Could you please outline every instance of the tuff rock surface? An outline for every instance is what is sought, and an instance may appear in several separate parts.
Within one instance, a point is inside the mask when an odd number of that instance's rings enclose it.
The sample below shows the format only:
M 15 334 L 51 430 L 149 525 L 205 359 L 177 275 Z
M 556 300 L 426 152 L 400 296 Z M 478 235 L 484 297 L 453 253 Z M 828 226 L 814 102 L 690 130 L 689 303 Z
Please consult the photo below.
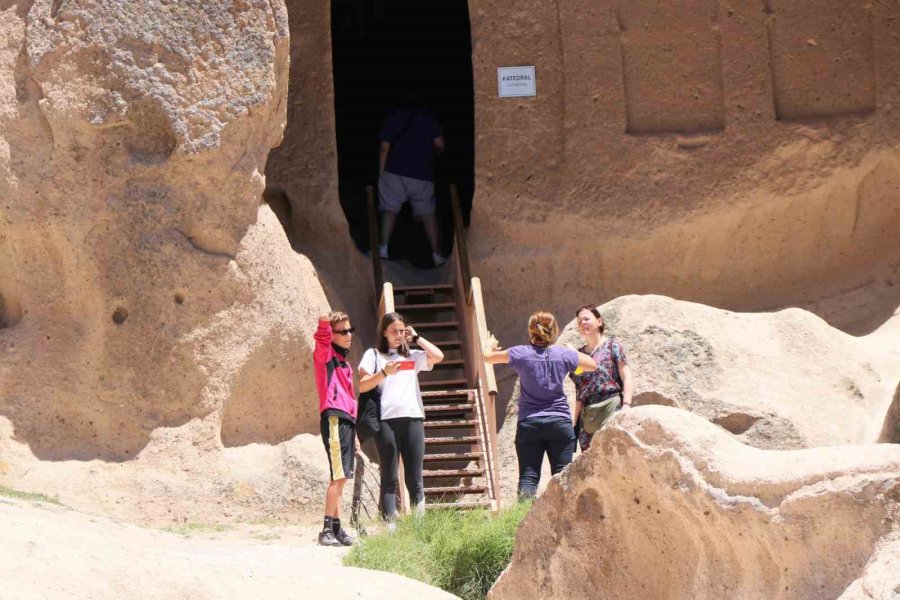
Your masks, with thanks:
M 682 598 L 887 599 L 900 592 L 900 571 L 896 570 L 900 520 L 900 447 L 893 445 L 846 446 L 786 451 L 763 450 L 744 445 L 732 435 L 696 415 L 668 407 L 640 407 L 617 416 L 594 439 L 593 445 L 547 487 L 518 531 L 512 563 L 491 590 L 491 600 L 530 598 Z
M 327 480 L 320 453 L 318 433 L 318 409 L 311 369 L 312 334 L 317 316 L 330 308 L 311 261 L 293 250 L 275 214 L 261 203 L 268 150 L 280 142 L 285 122 L 289 51 L 287 10 L 280 0 L 196 2 L 84 0 L 0 1 L 0 329 L 0 484 L 60 495 L 69 505 L 144 521 L 213 520 L 317 509 Z

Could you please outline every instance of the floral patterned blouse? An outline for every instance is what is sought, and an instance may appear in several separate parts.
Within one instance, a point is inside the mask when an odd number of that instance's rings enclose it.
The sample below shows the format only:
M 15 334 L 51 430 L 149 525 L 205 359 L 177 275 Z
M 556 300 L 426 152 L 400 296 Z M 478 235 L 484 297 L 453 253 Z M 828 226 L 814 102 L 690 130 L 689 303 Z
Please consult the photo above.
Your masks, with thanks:
M 598 395 L 605 395 L 617 392 L 622 393 L 622 383 L 618 368 L 618 363 L 627 364 L 627 360 L 624 350 L 619 341 L 613 338 L 605 338 L 599 346 L 591 355 L 599 368 L 592 372 L 571 373 L 570 377 L 576 385 L 576 400 L 581 402 Z M 579 351 L 586 353 L 586 347 L 581 347 Z

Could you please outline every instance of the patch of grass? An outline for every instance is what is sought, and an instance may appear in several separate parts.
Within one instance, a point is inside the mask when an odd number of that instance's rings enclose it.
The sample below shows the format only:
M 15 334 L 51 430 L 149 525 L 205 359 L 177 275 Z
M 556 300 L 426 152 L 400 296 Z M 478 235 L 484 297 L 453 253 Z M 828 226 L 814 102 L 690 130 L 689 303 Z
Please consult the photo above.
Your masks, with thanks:
M 50 496 L 40 493 L 18 491 L 0 484 L 0 497 L 12 498 L 27 501 L 32 501 L 48 503 L 63 506 L 57 496 Z
M 183 524 L 164 528 L 164 531 L 184 536 L 198 535 L 212 533 L 219 533 L 233 529 L 232 525 L 211 523 L 193 522 L 189 522 Z
M 423 518 L 405 517 L 398 520 L 396 533 L 392 536 L 386 532 L 362 540 L 344 559 L 345 565 L 397 573 L 433 585 L 467 600 L 483 600 L 498 576 L 510 562 L 516 530 L 531 506 L 527 501 L 493 515 L 485 511 L 465 511 L 439 510 L 427 511 Z

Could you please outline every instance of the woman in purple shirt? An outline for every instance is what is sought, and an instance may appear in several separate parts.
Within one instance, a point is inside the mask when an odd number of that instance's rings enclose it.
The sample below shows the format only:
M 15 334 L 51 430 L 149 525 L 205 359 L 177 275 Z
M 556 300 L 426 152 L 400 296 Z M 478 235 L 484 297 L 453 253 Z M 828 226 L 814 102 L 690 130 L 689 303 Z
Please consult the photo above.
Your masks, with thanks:
M 571 413 L 563 387 L 566 376 L 579 368 L 586 372 L 595 370 L 597 366 L 591 357 L 566 347 L 555 344 L 559 331 L 555 317 L 547 311 L 536 311 L 530 318 L 528 324 L 530 343 L 500 350 L 497 340 L 492 337 L 483 353 L 485 361 L 492 364 L 508 363 L 518 374 L 520 383 L 519 409 L 515 443 L 519 468 L 518 494 L 520 498 L 533 497 L 536 493 L 540 478 L 542 461 L 546 452 L 549 459 L 552 474 L 556 474 L 572 461 L 576 440 Z

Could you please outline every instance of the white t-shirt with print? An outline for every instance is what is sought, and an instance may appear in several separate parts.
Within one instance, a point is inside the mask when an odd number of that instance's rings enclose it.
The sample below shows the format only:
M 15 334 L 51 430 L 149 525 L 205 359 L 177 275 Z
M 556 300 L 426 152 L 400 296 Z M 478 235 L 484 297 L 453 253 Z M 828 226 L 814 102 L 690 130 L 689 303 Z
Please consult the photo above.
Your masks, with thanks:
M 406 362 L 412 368 L 400 370 L 393 375 L 389 375 L 378 384 L 381 395 L 381 420 L 404 417 L 411 418 L 424 418 L 424 411 L 418 376 L 419 371 L 429 371 L 433 368 L 428 364 L 427 355 L 423 350 L 411 349 L 408 357 L 403 357 L 393 350 L 386 355 L 371 347 L 365 353 L 359 365 L 359 369 L 370 374 L 378 373 L 388 362 L 397 361 Z

